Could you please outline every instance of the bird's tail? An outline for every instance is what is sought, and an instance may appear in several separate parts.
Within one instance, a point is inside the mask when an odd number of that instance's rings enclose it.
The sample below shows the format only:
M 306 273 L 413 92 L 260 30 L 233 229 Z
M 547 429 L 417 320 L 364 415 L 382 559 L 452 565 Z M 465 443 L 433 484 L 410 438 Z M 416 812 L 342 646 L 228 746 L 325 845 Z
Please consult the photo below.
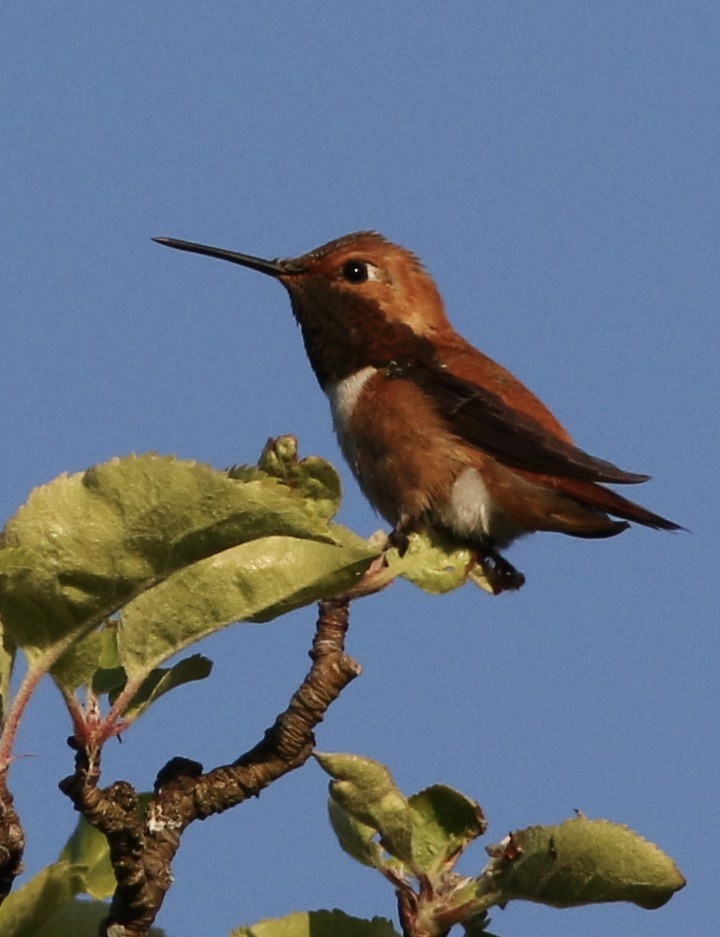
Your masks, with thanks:
M 569 479 L 562 479 L 562 492 L 583 505 L 613 516 L 651 528 L 671 531 L 684 530 L 680 525 L 649 510 L 609 489 L 597 484 Z

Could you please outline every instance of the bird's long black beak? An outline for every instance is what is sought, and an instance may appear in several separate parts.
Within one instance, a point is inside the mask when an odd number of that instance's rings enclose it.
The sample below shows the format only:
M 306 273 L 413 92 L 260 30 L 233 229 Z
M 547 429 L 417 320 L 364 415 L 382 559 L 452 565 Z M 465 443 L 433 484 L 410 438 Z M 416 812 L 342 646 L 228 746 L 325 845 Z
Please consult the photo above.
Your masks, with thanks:
M 232 262 L 274 277 L 286 275 L 295 271 L 289 270 L 280 260 L 269 260 L 224 249 L 173 238 L 161 237 L 151 239 L 160 244 L 181 250 L 204 255 Z

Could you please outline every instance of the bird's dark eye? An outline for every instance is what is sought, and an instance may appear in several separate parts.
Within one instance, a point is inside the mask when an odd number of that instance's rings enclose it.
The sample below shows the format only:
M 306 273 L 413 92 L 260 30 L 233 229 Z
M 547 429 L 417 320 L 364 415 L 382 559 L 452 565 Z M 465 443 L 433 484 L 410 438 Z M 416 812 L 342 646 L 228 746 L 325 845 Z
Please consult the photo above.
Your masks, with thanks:
M 358 260 L 349 260 L 342 266 L 342 275 L 345 280 L 352 283 L 359 283 L 367 281 L 369 277 L 368 266 L 365 262 Z

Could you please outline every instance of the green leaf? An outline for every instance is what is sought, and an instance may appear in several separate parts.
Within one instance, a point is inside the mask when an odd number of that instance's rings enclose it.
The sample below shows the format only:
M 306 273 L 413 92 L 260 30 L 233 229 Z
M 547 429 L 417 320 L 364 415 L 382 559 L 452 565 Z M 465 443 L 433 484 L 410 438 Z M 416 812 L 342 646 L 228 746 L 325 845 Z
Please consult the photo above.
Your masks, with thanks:
M 396 786 L 389 770 L 382 764 L 372 759 L 350 754 L 316 752 L 315 757 L 324 770 L 335 779 L 330 784 L 330 796 L 337 806 L 357 821 L 376 830 L 380 835 L 380 844 L 393 856 L 409 864 L 412 860 L 412 829 L 413 815 L 408 801 Z
M 475 556 L 470 549 L 456 546 L 451 539 L 436 531 L 425 533 L 414 533 L 410 535 L 407 550 L 401 558 L 396 548 L 391 548 L 387 552 L 389 571 L 408 580 L 431 594 L 439 594 L 454 590 L 470 580 L 484 590 L 492 594 L 492 586 L 478 565 Z
M 68 861 L 59 861 L 49 866 L 36 875 L 26 883 L 9 894 L 0 908 L 0 933 L 5 937 L 37 937 L 39 929 L 49 923 L 61 908 L 82 890 L 83 867 Z
M 234 478 L 197 464 L 150 456 L 114 461 L 81 476 L 65 477 L 37 491 L 8 527 L 10 538 L 22 543 L 22 547 L 4 549 L 17 556 L 4 582 L 0 570 L 0 607 L 9 607 L 21 631 L 21 619 L 31 622 L 25 642 L 49 637 L 59 623 L 74 639 L 51 668 L 54 678 L 66 691 L 91 686 L 95 692 L 117 693 L 129 680 L 135 685 L 148 680 L 135 699 L 135 716 L 164 691 L 188 680 L 190 664 L 153 674 L 161 662 L 203 637 L 237 620 L 267 621 L 287 611 L 355 586 L 379 549 L 339 525 L 328 524 L 327 519 L 337 507 L 340 491 L 336 472 L 321 459 L 296 460 L 296 443 L 290 436 L 269 442 L 261 458 L 262 468 L 233 470 Z M 82 563 L 88 603 L 95 603 L 88 621 L 79 621 L 79 606 L 64 591 L 69 582 L 76 584 Z M 49 533 L 43 525 L 57 528 L 50 558 L 27 559 Z M 83 633 L 106 619 L 102 632 Z M 129 583 L 120 599 L 117 582 Z M 193 680 L 202 675 L 192 666 Z M 64 567 L 75 565 L 75 575 Z
M 270 535 L 305 538 L 333 543 L 326 521 L 327 508 L 318 512 L 305 492 L 268 475 L 242 483 L 199 463 L 152 455 L 114 459 L 80 474 L 63 476 L 32 492 L 27 502 L 8 523 L 0 568 L 0 611 L 13 641 L 24 648 L 43 648 L 84 625 L 89 630 L 144 589 L 164 579 L 176 571 L 233 546 Z
M 94 677 L 100 665 L 104 636 L 107 630 L 91 632 L 70 645 L 51 668 L 52 676 L 60 686 L 71 691 L 94 684 Z M 120 673 L 117 682 L 125 683 L 125 674 Z M 109 687 L 105 686 L 102 691 L 106 693 Z
M 33 933 L 33 937 L 96 937 L 100 922 L 109 914 L 109 904 L 102 901 L 76 898 L 66 904 L 43 926 Z M 147 937 L 166 937 L 166 932 L 159 927 L 151 927 L 147 933 Z
M 3 532 L 0 536 L 3 545 L 0 548 L 0 572 L 12 573 L 13 571 L 31 567 L 34 560 L 33 554 L 20 548 L 13 548 L 7 545 L 7 540 Z
M 333 466 L 324 459 L 311 456 L 301 460 L 297 459 L 297 439 L 292 436 L 285 436 L 275 439 L 270 439 L 263 450 L 259 462 L 259 469 L 282 481 L 297 493 L 308 499 L 313 508 L 319 516 L 329 519 L 334 516 L 340 505 L 342 490 L 339 476 Z
M 386 857 L 376 840 L 378 833 L 399 824 L 401 841 L 400 850 L 405 850 L 408 827 L 411 835 L 411 867 L 413 871 L 431 875 L 445 872 L 465 847 L 484 832 L 486 825 L 480 806 L 454 789 L 441 785 L 435 785 L 405 799 L 395 786 L 387 769 L 376 762 L 356 756 L 321 755 L 316 756 L 325 769 L 337 780 L 331 786 L 331 796 L 328 806 L 331 824 L 341 846 L 347 853 L 361 863 L 381 870 L 391 868 L 403 873 L 397 863 Z M 406 854 L 402 856 L 407 862 L 410 857 Z M 388 849 L 387 841 L 382 844 Z
M 109 905 L 104 902 L 100 901 L 75 898 L 66 903 L 42 926 L 33 932 L 33 937 L 96 937 L 100 922 L 108 915 Z
M 483 873 L 500 893 L 498 904 L 513 899 L 523 899 L 558 907 L 566 907 L 601 902 L 628 901 L 647 909 L 655 909 L 666 903 L 686 882 L 672 859 L 656 846 L 625 826 L 603 820 L 592 820 L 580 815 L 557 826 L 537 826 L 519 831 L 491 850 L 493 857 Z
M 459 792 L 439 783 L 409 797 L 413 818 L 412 852 L 414 866 L 428 874 L 435 874 L 454 864 L 460 852 L 485 831 L 487 825 L 479 805 Z
M 79 885 L 78 892 L 82 891 L 97 899 L 104 899 L 112 896 L 116 886 L 116 881 L 110 860 L 107 841 L 104 835 L 88 823 L 84 818 L 80 817 L 60 856 L 60 860 L 73 864 L 79 871 Z
M 398 864 L 391 859 L 387 858 L 383 850 L 377 841 L 378 832 L 374 827 L 366 825 L 353 816 L 342 807 L 331 797 L 328 801 L 328 812 L 331 825 L 341 847 L 345 852 L 361 864 L 381 870 L 391 868 Z
M 135 693 L 129 706 L 124 713 L 124 717 L 128 720 L 134 720 L 140 715 L 154 702 L 169 691 L 187 683 L 204 679 L 209 676 L 212 669 L 212 661 L 198 653 L 181 660 L 169 668 L 154 668 L 143 682 L 139 690 Z M 115 701 L 121 688 L 119 687 L 109 694 L 111 704 Z
M 465 937 L 498 937 L 486 929 L 490 926 L 491 921 L 486 912 L 483 911 L 478 914 L 466 919 L 461 922 L 465 933 Z
M 267 919 L 249 927 L 242 927 L 232 932 L 231 937 L 399 937 L 389 921 L 378 917 L 368 920 L 352 917 L 337 909 L 332 911 L 296 912 L 283 918 Z
M 285 537 L 270 536 L 229 549 L 180 571 L 136 598 L 123 610 L 118 631 L 119 653 L 129 679 L 134 680 L 195 641 L 233 622 L 242 620 L 267 621 L 290 610 L 343 591 L 356 583 L 376 554 L 364 541 L 349 533 L 343 545 Z M 333 527 L 334 539 L 340 540 L 339 531 Z
M 83 686 L 90 686 L 96 695 L 107 694 L 112 705 L 127 684 L 128 674 L 122 665 L 117 640 L 117 623 L 112 622 L 100 632 L 94 632 L 72 645 L 52 668 L 52 674 L 60 685 L 71 691 Z M 135 720 L 155 701 L 171 690 L 184 684 L 206 678 L 212 670 L 212 661 L 201 655 L 195 654 L 180 661 L 168 668 L 154 668 L 149 671 L 132 698 L 131 704 L 123 712 L 125 720 Z

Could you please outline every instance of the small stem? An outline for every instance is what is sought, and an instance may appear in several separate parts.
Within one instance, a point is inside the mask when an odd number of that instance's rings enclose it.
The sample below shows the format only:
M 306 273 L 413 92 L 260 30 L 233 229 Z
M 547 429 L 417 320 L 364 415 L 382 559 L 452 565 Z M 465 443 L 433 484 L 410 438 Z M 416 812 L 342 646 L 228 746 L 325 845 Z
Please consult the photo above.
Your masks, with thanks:
M 24 676 L 8 710 L 0 737 L 0 904 L 7 897 L 17 876 L 22 872 L 25 841 L 23 828 L 14 806 L 13 798 L 8 786 L 8 772 L 12 761 L 16 738 L 21 719 L 37 686 L 53 664 L 68 645 L 67 639 L 56 645 L 32 663 Z
M 41 658 L 36 664 L 28 669 L 12 701 L 0 737 L 0 776 L 5 776 L 11 763 L 15 740 L 20 721 L 32 695 L 40 681 L 47 672 L 47 668 L 42 662 L 45 658 Z
M 142 684 L 142 679 L 127 683 L 108 712 L 97 727 L 97 738 L 98 744 L 102 744 L 108 739 L 118 734 L 131 724 L 133 720 L 124 720 L 120 722 L 121 718 Z
M 60 639 L 47 647 L 44 651 L 31 665 L 22 681 L 9 710 L 0 737 L 0 773 L 6 771 L 12 759 L 12 752 L 19 723 L 31 696 L 40 681 L 67 650 L 87 634 L 94 630 L 118 610 L 117 608 L 110 608 L 97 613 L 83 624 L 68 632 Z
M 68 710 L 72 722 L 74 734 L 77 740 L 82 740 L 86 732 L 86 715 L 76 696 L 72 692 L 58 683 L 58 687 Z

